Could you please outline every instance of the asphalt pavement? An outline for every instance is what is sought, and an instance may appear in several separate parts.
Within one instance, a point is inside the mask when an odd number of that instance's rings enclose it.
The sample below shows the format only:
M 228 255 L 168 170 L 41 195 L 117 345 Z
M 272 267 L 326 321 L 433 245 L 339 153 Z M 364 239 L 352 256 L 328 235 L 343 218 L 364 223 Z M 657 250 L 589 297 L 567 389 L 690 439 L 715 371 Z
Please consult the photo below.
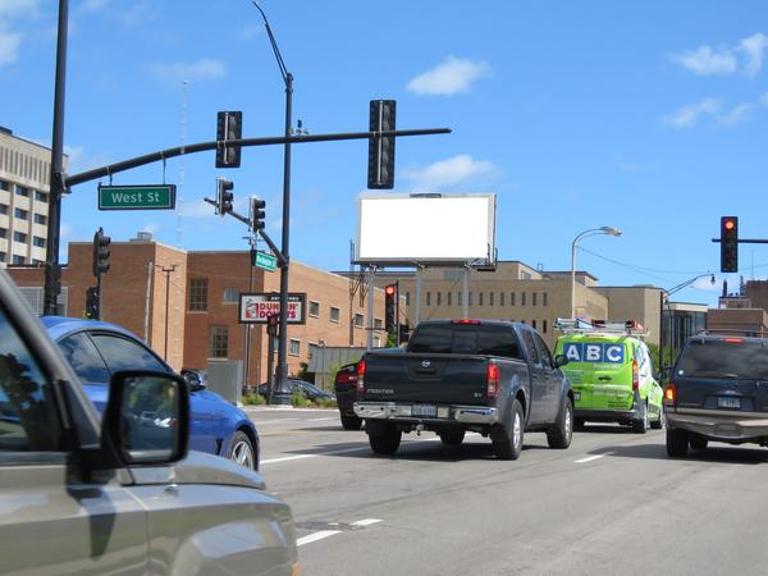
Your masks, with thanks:
M 261 437 L 263 474 L 269 490 L 290 503 L 298 530 L 300 556 L 306 576 L 360 576 L 413 574 L 456 575 L 697 575 L 764 575 L 768 573 L 767 520 L 763 503 L 768 466 L 768 448 L 715 445 L 682 461 L 667 458 L 662 431 L 638 435 L 617 426 L 596 425 L 576 434 L 569 450 L 550 450 L 542 433 L 527 434 L 523 453 L 518 461 L 499 461 L 493 457 L 489 440 L 469 434 L 461 447 L 444 447 L 434 433 L 407 434 L 394 458 L 372 455 L 364 431 L 343 431 L 334 410 L 250 410 Z

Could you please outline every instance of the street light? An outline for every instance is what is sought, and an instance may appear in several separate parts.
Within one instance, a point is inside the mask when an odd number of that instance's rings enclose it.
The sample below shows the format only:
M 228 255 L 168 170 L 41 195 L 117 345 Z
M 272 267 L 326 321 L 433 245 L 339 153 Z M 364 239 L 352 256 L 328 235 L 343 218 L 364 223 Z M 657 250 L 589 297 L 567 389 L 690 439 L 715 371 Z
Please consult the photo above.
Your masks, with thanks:
M 578 242 L 585 237 L 596 235 L 622 236 L 622 232 L 618 228 L 607 226 L 602 227 L 585 230 L 577 235 L 572 242 L 571 257 L 571 318 L 576 318 L 576 312 L 575 299 L 576 297 L 576 250 Z

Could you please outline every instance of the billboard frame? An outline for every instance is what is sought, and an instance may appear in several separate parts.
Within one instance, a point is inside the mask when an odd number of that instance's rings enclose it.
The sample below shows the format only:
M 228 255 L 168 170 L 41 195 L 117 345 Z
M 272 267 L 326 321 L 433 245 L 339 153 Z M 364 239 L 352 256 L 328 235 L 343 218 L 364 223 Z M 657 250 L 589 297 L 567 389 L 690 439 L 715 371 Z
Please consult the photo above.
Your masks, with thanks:
M 399 194 L 365 193 L 358 196 L 358 211 L 357 234 L 353 264 L 376 268 L 397 267 L 448 267 L 465 266 L 490 268 L 494 267 L 497 259 L 496 236 L 496 220 L 497 198 L 495 193 L 461 194 L 424 193 Z M 366 200 L 395 199 L 403 200 L 410 199 L 465 199 L 468 198 L 488 199 L 487 237 L 488 241 L 486 254 L 473 256 L 452 258 L 443 256 L 430 257 L 426 256 L 414 258 L 396 256 L 390 257 L 361 257 L 361 241 L 363 233 L 363 205 Z

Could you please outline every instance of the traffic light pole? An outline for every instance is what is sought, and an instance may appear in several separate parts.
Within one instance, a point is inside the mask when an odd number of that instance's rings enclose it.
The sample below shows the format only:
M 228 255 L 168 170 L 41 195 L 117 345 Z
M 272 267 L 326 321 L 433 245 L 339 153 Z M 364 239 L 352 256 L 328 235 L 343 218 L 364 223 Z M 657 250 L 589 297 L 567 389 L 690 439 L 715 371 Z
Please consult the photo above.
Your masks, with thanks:
M 64 192 L 63 139 L 65 104 L 65 88 L 68 24 L 68 0 L 59 0 L 56 67 L 52 139 L 52 150 L 50 176 L 50 192 L 46 250 L 44 301 L 44 315 L 55 315 L 57 311 L 57 303 L 60 290 L 60 269 L 59 260 L 61 205 L 61 199 Z

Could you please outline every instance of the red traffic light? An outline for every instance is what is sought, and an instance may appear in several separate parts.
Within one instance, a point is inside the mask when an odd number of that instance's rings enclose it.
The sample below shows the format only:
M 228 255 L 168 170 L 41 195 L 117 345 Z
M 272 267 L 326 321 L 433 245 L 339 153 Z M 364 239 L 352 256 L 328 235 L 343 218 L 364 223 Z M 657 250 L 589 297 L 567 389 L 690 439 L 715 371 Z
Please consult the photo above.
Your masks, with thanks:
M 735 225 L 735 221 L 731 219 L 728 219 L 724 221 L 723 226 L 726 230 L 730 231 L 734 229 L 736 224 Z
M 387 285 L 385 288 L 385 294 L 388 296 L 393 296 L 395 293 L 395 285 Z

